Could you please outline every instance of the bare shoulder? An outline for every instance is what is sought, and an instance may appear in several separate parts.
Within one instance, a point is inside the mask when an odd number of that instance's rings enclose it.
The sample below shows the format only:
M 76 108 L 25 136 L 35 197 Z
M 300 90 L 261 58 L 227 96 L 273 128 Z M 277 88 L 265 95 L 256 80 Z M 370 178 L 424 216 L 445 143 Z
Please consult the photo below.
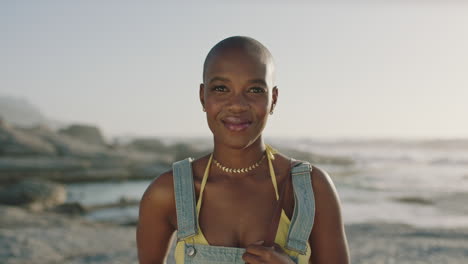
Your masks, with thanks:
M 324 198 L 333 199 L 338 198 L 338 194 L 337 194 L 335 186 L 331 178 L 328 173 L 324 170 L 318 167 L 314 166 L 312 166 L 311 171 L 311 179 L 313 188 L 315 193 L 320 194 L 322 194 L 326 197 L 322 197 Z
M 154 180 L 147 188 L 140 201 L 139 216 L 136 235 L 139 262 L 143 264 L 156 263 L 162 263 L 166 257 L 171 237 L 175 230 L 177 225 L 176 220 L 176 214 L 173 181 L 173 173 L 170 171 L 162 174 Z
M 275 156 L 275 171 L 278 171 L 282 176 L 282 174 L 289 175 L 290 170 L 292 165 L 294 164 L 290 163 L 296 159 L 294 159 L 282 153 L 277 153 Z
M 142 198 L 157 201 L 162 201 L 169 200 L 166 198 L 173 196 L 174 194 L 173 174 L 172 170 L 163 173 L 152 181 L 150 185 L 147 188 Z
M 160 176 L 153 180 L 146 190 L 142 197 L 140 204 L 140 208 L 154 208 L 151 211 L 157 210 L 166 214 L 169 221 L 175 228 L 176 224 L 175 207 L 174 187 L 173 174 L 172 170 L 162 173 Z
M 311 179 L 314 192 L 315 193 L 317 192 L 326 196 L 330 196 L 337 195 L 335 187 L 331 178 L 328 173 L 324 170 L 316 166 L 311 165 Z M 279 165 L 278 167 L 289 170 L 291 166 L 296 162 L 298 163 L 305 162 L 300 160 L 296 160 L 281 153 L 279 153 L 276 155 Z M 333 198 L 332 196 L 327 198 Z M 293 162 L 291 165 L 291 160 Z
M 342 225 L 341 209 L 341 205 L 338 193 L 334 184 L 329 174 L 324 170 L 315 166 L 312 166 L 311 173 L 311 179 L 315 202 L 316 211 L 315 224 L 314 228 L 319 225 L 323 223 L 332 223 L 334 222 L 338 225 Z
M 340 200 L 334 184 L 331 178 L 326 171 L 315 166 L 312 166 L 311 177 L 312 185 L 314 192 L 315 206 L 316 214 L 315 212 L 314 222 L 309 240 L 312 248 L 312 252 L 315 252 L 312 257 L 312 263 L 349 263 L 349 256 L 346 236 L 342 219 L 341 206 Z

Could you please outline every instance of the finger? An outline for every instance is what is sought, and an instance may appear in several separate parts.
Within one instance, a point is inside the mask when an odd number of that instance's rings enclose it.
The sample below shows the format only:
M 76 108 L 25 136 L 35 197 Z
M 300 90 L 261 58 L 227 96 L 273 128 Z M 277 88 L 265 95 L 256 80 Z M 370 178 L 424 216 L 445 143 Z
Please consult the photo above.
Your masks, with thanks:
M 265 250 L 266 247 L 263 246 L 264 242 L 263 240 L 259 240 L 261 241 L 257 241 L 247 246 L 246 251 L 252 254 L 258 255 L 262 255 Z
M 273 245 L 274 250 L 277 252 L 283 253 L 285 252 L 281 246 L 279 244 L 275 243 Z
M 255 242 L 251 244 L 253 245 L 261 245 L 265 242 L 262 240 L 258 241 Z
M 242 255 L 242 259 L 247 263 L 252 264 L 261 264 L 265 262 L 262 262 L 262 258 L 259 256 L 246 252 Z
M 246 248 L 246 252 L 248 252 L 248 253 L 260 256 L 264 255 L 267 250 L 268 252 L 268 248 L 261 245 L 255 245 L 251 244 Z

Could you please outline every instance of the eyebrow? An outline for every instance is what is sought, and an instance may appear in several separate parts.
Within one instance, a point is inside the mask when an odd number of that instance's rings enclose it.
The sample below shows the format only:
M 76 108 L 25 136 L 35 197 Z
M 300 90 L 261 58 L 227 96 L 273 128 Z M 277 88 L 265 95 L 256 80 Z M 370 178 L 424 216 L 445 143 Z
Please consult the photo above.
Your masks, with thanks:
M 261 79 L 254 79 L 247 81 L 250 83 L 256 84 L 260 84 L 266 86 L 268 85 L 266 84 L 265 80 Z
M 229 79 L 217 76 L 213 77 L 209 82 L 210 83 L 214 83 L 212 82 L 219 81 L 230 82 L 230 81 Z
M 227 78 L 216 76 L 209 81 L 209 83 L 214 83 L 212 82 L 219 81 L 229 82 L 231 81 Z M 247 82 L 249 83 L 256 84 L 260 84 L 266 86 L 267 86 L 265 80 L 261 79 L 252 79 Z

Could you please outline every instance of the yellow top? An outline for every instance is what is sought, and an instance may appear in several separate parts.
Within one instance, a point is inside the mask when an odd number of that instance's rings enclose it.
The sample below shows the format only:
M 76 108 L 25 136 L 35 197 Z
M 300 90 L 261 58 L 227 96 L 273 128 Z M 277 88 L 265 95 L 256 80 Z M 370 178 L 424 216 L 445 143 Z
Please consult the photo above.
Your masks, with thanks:
M 282 210 L 277 232 L 275 239 L 275 243 L 281 246 L 284 251 L 290 256 L 298 258 L 298 264 L 307 264 L 309 260 L 311 252 L 309 243 L 307 243 L 307 251 L 305 255 L 302 255 L 295 251 L 290 250 L 283 247 L 286 245 L 289 229 L 291 222 L 283 210 Z M 278 152 L 270 146 L 266 144 L 266 153 L 268 160 L 270 173 L 275 191 L 277 201 L 279 198 L 276 177 L 273 167 L 272 162 L 275 158 L 274 155 Z M 204 189 L 207 180 L 212 159 L 212 155 L 211 155 L 203 176 L 199 198 L 197 202 L 197 216 L 198 218 L 202 202 Z M 176 264 L 184 264 L 184 240 L 182 240 L 177 242 L 175 252 L 175 260 Z M 198 233 L 195 235 L 188 238 L 189 243 L 208 245 L 210 245 L 201 230 L 198 224 Z

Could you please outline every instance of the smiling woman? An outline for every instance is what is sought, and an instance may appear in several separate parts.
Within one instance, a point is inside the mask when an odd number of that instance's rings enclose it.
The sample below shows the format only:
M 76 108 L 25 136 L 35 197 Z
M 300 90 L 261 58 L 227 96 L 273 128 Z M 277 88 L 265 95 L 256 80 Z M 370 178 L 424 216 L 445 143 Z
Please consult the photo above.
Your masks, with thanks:
M 206 57 L 199 97 L 207 118 L 208 125 L 213 135 L 214 145 L 212 153 L 196 160 L 187 159 L 174 163 L 172 170 L 161 175 L 151 183 L 141 200 L 137 237 L 139 260 L 141 264 L 164 263 L 172 234 L 177 230 L 177 243 L 175 253 L 176 263 L 341 263 L 349 263 L 347 244 L 342 219 L 339 199 L 330 177 L 322 170 L 304 161 L 298 161 L 284 155 L 263 142 L 262 134 L 269 116 L 273 111 L 278 100 L 278 89 L 275 85 L 273 59 L 269 51 L 259 42 L 251 38 L 235 36 L 225 39 L 214 46 Z
M 231 38 L 218 43 L 208 54 L 204 64 L 203 77 L 204 82 L 200 86 L 200 100 L 207 113 L 208 124 L 214 136 L 215 143 L 240 148 L 250 145 L 259 139 L 268 119 L 268 112 L 272 112 L 277 100 L 278 90 L 274 85 L 274 66 L 272 57 L 268 50 L 260 43 L 252 39 L 242 38 Z M 241 164 L 231 164 L 236 167 Z M 225 160 L 224 163 L 234 162 Z

